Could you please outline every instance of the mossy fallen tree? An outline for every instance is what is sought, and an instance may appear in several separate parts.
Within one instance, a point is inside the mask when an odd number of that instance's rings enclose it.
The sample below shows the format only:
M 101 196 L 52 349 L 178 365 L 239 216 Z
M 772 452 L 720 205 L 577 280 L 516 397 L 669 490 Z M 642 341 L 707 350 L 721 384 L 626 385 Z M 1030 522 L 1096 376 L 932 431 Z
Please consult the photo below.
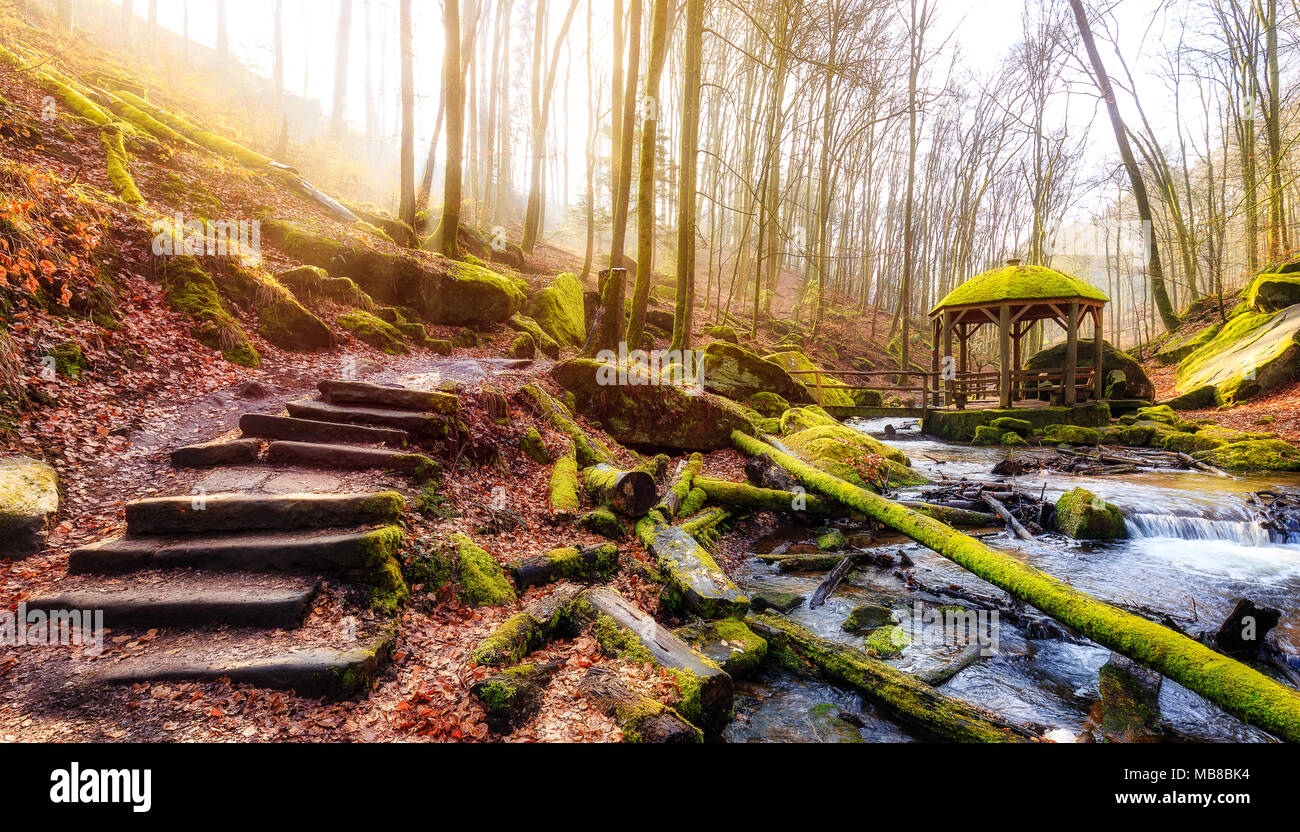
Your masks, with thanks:
M 822 638 L 778 614 L 762 613 L 749 618 L 751 628 L 768 641 L 768 656 L 794 672 L 808 673 L 810 669 L 831 681 L 854 689 L 886 707 L 902 721 L 920 728 L 942 739 L 959 742 L 1002 743 L 1020 743 L 1034 741 L 1034 736 L 1024 729 L 1009 723 L 987 710 L 941 693 L 928 685 L 854 648 Z
M 618 464 L 611 449 L 598 439 L 591 437 L 574 422 L 566 408 L 539 385 L 533 383 L 524 386 L 521 390 L 520 394 L 544 420 L 569 436 L 575 446 L 577 462 L 584 467 L 602 464 L 613 466 Z
M 635 692 L 610 671 L 600 668 L 591 668 L 579 683 L 579 689 L 584 695 L 599 704 L 604 712 L 616 721 L 623 733 L 623 741 L 629 743 L 658 744 L 697 744 L 703 742 L 703 733 L 679 714 L 676 710 L 644 695 Z
M 1300 741 L 1300 693 L 1179 633 L 1098 600 L 1041 571 L 904 506 L 844 482 L 740 432 L 732 432 L 733 444 L 745 454 L 767 453 L 804 484 L 869 517 L 879 521 L 949 559 L 983 579 L 1049 615 L 1088 638 L 1157 671 L 1249 723 L 1289 741 Z
M 901 505 L 948 525 L 960 528 L 988 528 L 996 526 L 999 519 L 993 514 L 952 507 L 935 505 L 916 501 L 899 501 Z
M 703 465 L 703 456 L 698 452 L 691 455 L 687 461 L 680 464 L 658 504 L 654 508 L 659 511 L 667 520 L 674 520 L 693 487 L 694 480 L 701 472 Z
M 552 509 L 557 513 L 571 515 L 579 510 L 580 506 L 578 490 L 578 466 L 575 451 L 571 449 L 557 460 L 552 470 L 550 482 L 551 500 Z
M 521 664 L 506 669 L 473 685 L 470 691 L 485 709 L 487 725 L 495 732 L 504 733 L 531 717 L 540 707 L 545 690 L 555 672 L 564 665 L 559 659 L 543 664 Z
M 510 566 L 510 573 L 515 584 L 521 591 L 534 586 L 541 586 L 564 579 L 576 581 L 588 582 L 608 579 L 617 571 L 619 559 L 618 547 L 613 542 L 580 550 L 575 547 L 558 548 L 542 555 L 532 557 L 516 562 Z
M 134 181 L 130 168 L 130 158 L 125 147 L 123 133 L 119 125 L 111 124 L 101 128 L 100 142 L 105 153 L 107 177 L 118 195 L 126 204 L 134 206 L 142 205 L 144 200 Z
M 531 652 L 539 648 L 550 638 L 556 635 L 567 633 L 578 601 L 584 591 L 583 587 L 571 584 L 558 586 L 550 595 L 532 602 L 521 611 L 500 624 L 481 642 L 472 655 L 474 662 L 484 665 L 501 665 L 520 661 Z
M 705 618 L 741 617 L 749 610 L 749 600 L 721 569 L 697 540 L 680 527 L 671 525 L 657 512 L 652 512 L 637 524 L 635 533 L 663 570 L 668 585 L 670 606 L 683 606 Z
M 632 518 L 644 517 L 656 503 L 659 497 L 654 477 L 648 472 L 641 470 L 623 471 L 608 465 L 596 465 L 583 470 L 584 488 L 597 504 L 605 504 L 620 514 Z
M 721 505 L 754 510 L 813 516 L 820 518 L 846 514 L 832 502 L 814 494 L 798 493 L 760 488 L 741 483 L 736 483 L 704 477 L 696 477 L 693 482 L 695 487 L 703 491 L 709 502 Z

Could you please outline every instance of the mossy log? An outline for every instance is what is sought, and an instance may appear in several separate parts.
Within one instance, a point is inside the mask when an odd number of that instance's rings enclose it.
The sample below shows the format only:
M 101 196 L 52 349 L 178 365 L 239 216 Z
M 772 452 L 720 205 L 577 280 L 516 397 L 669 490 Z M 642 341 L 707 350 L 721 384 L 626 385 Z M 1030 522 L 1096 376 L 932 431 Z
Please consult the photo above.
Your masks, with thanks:
M 891 568 L 897 563 L 893 556 L 883 552 L 869 552 L 862 552 L 809 554 L 769 554 L 757 555 L 756 559 L 764 563 L 776 566 L 779 572 L 789 573 L 825 572 L 834 568 L 844 559 L 849 559 L 854 567 L 869 566 L 884 568 Z
M 552 509 L 558 513 L 570 516 L 578 511 L 580 506 L 578 490 L 578 466 L 575 452 L 571 450 L 558 459 L 553 467 L 550 482 Z
M 579 690 L 600 705 L 604 711 L 618 723 L 623 733 L 623 742 L 655 744 L 703 743 L 703 733 L 681 716 L 675 709 L 635 692 L 610 671 L 600 668 L 591 668 L 579 683 Z
M 769 511 L 821 518 L 845 514 L 833 502 L 816 495 L 759 488 L 741 483 L 736 483 L 704 477 L 696 477 L 693 485 L 705 493 L 710 503 L 762 511 Z
M 959 742 L 1018 743 L 1034 741 L 1035 737 L 1027 730 L 1009 723 L 987 710 L 941 693 L 928 685 L 854 648 L 822 638 L 781 616 L 763 612 L 749 619 L 750 628 L 768 641 L 768 655 L 792 671 L 807 673 L 811 670 L 831 681 L 854 689 L 887 708 L 902 721 L 922 729 L 942 739 Z
M 1249 723 L 1289 741 L 1300 741 L 1300 693 L 1179 633 L 1098 600 L 1037 569 L 905 507 L 829 475 L 740 432 L 732 432 L 733 444 L 745 454 L 768 453 L 804 483 L 850 508 L 879 521 L 940 554 L 978 576 L 1049 615 L 1088 638 L 1157 671 Z
M 584 597 L 593 615 L 593 633 L 606 652 L 636 663 L 656 665 L 675 678 L 679 697 L 676 708 L 682 715 L 708 733 L 720 733 L 729 718 L 733 701 L 732 680 L 717 664 L 694 650 L 684 641 L 614 590 L 602 587 L 588 591 Z
M 473 685 L 469 690 L 485 708 L 488 727 L 497 733 L 503 733 L 525 721 L 539 709 L 546 688 L 555 672 L 564 664 L 560 659 L 542 664 L 521 664 L 508 668 Z
M 650 473 L 641 470 L 623 471 L 608 465 L 598 465 L 584 469 L 582 475 L 585 489 L 597 504 L 606 504 L 616 512 L 630 518 L 644 517 L 659 499 L 658 489 L 654 478 Z
M 525 559 L 511 565 L 510 572 L 515 584 L 521 591 L 531 587 L 544 585 L 565 579 L 576 581 L 594 581 L 608 579 L 618 569 L 619 555 L 618 548 L 613 542 L 580 550 L 574 547 L 559 548 L 546 554 Z
M 590 436 L 577 425 L 570 416 L 568 410 L 544 389 L 536 384 L 527 384 L 521 390 L 521 395 L 526 399 L 545 421 L 568 435 L 574 444 L 578 463 L 585 467 L 602 464 L 616 467 L 617 461 L 611 449 L 601 441 Z
M 723 571 L 695 538 L 681 528 L 670 524 L 657 512 L 652 512 L 636 525 L 637 536 L 664 571 L 666 580 L 676 602 L 705 618 L 743 617 L 749 608 L 749 600 Z
M 957 528 L 989 528 L 997 525 L 998 519 L 995 515 L 987 513 L 946 506 L 942 506 L 916 501 L 900 501 L 900 504 L 919 513 L 938 521 Z
M 499 665 L 520 661 L 531 652 L 539 648 L 551 637 L 567 633 L 579 599 L 584 591 L 582 586 L 566 584 L 558 587 L 549 595 L 531 602 L 525 608 L 496 627 L 478 646 L 472 655 L 474 662 L 484 665 Z
M 672 520 L 676 517 L 692 488 L 694 480 L 701 472 L 703 465 L 703 455 L 697 452 L 691 455 L 688 461 L 680 464 L 669 483 L 664 495 L 655 507 L 667 520 Z
M 713 532 L 720 525 L 730 518 L 731 513 L 721 507 L 713 507 L 700 512 L 682 521 L 678 526 L 684 531 L 694 537 Z

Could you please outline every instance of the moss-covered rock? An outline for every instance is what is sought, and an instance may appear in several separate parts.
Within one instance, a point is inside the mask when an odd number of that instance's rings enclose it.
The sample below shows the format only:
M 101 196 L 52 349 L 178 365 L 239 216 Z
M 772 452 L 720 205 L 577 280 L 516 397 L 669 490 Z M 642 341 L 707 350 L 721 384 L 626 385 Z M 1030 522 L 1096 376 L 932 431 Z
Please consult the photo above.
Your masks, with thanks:
M 792 407 L 790 403 L 782 397 L 774 393 L 764 391 L 751 396 L 745 404 L 765 417 L 778 419 L 778 431 L 779 429 L 779 418 Z
M 801 351 L 791 350 L 772 354 L 764 357 L 766 361 L 777 364 L 789 373 L 801 373 L 810 372 L 816 375 L 797 375 L 791 377 L 804 387 L 806 394 L 802 397 L 796 397 L 801 401 L 817 401 L 821 406 L 852 407 L 856 406 L 852 393 L 844 383 L 824 373 Z
M 820 426 L 839 426 L 841 423 L 828 414 L 824 409 L 816 405 L 811 405 L 803 407 L 790 409 L 780 417 L 780 431 L 782 435 L 787 436 Z
M 1163 403 L 1165 405 L 1176 411 L 1189 411 L 1207 409 L 1215 407 L 1220 403 L 1217 388 L 1212 385 L 1205 385 Z
M 844 631 L 854 633 L 874 630 L 894 623 L 893 613 L 890 608 L 876 604 L 864 604 L 855 607 L 847 618 L 843 621 L 841 626 Z
M 409 250 L 392 253 L 345 243 L 282 220 L 264 220 L 261 227 L 267 239 L 296 260 L 337 273 L 349 274 L 373 299 L 385 304 L 409 307 L 431 323 L 462 326 L 504 322 L 517 312 L 524 302 L 522 281 L 493 272 L 480 265 L 458 262 Z
M 1088 445 L 1099 445 L 1101 436 L 1097 429 L 1072 425 L 1050 425 L 1044 429 L 1043 437 L 1045 441 L 1057 444 Z
M 627 529 L 614 513 L 606 508 L 598 508 L 578 518 L 577 526 L 584 530 L 611 540 L 623 540 L 627 535 Z
M 1032 435 L 1033 425 L 1028 421 L 1010 417 L 1001 417 L 991 421 L 990 426 L 1002 432 L 1014 432 L 1026 438 Z
M 549 464 L 551 460 L 551 454 L 538 430 L 534 427 L 530 427 L 525 435 L 520 441 L 520 448 L 530 459 L 539 464 Z
M 883 395 L 880 391 L 870 390 L 858 390 L 856 389 L 849 392 L 856 406 L 860 408 L 878 408 L 884 406 L 884 399 Z
M 1117 507 L 1102 500 L 1091 492 L 1081 488 L 1077 488 L 1059 497 L 1056 506 L 1056 530 L 1069 537 L 1081 540 L 1113 540 L 1127 538 L 1127 532 L 1123 515 Z
M 764 590 L 754 594 L 751 598 L 751 608 L 758 613 L 771 608 L 783 613 L 789 613 L 803 604 L 805 597 L 799 594 L 774 590 Z
M 815 545 L 819 550 L 828 552 L 839 551 L 843 549 L 848 545 L 847 540 L 843 532 L 837 529 L 832 529 L 819 536 L 815 541 Z
M 896 625 L 887 625 L 871 631 L 867 636 L 864 644 L 865 648 L 881 658 L 895 658 L 902 655 L 904 651 L 911 643 L 911 637 L 903 627 Z
M 506 323 L 510 328 L 518 332 L 528 334 L 534 341 L 538 350 L 552 359 L 558 359 L 561 349 L 560 344 L 543 330 L 537 322 L 528 316 L 520 315 L 515 315 Z
M 1177 364 L 1202 347 L 1211 342 L 1221 329 L 1219 324 L 1201 327 L 1189 334 L 1171 339 L 1156 352 L 1154 357 L 1157 363 L 1167 365 Z
M 39 461 L 24 457 L 0 457 L 0 552 L 7 558 L 25 558 L 44 550 L 46 535 L 60 507 L 57 473 L 53 468 Z
M 1012 447 L 1027 447 L 1030 443 L 1018 433 L 1010 431 L 1002 435 L 1001 440 L 1001 445 Z
M 1181 420 L 1175 411 L 1167 405 L 1158 405 L 1160 406 L 1139 408 L 1136 412 L 1123 418 L 1132 422 L 1143 421 L 1149 421 L 1156 422 L 1171 426 L 1177 425 Z
M 644 367 L 623 368 L 591 359 L 575 359 L 556 365 L 551 372 L 552 377 L 562 386 L 573 393 L 578 411 L 601 424 L 607 433 L 620 443 L 688 451 L 708 451 L 730 446 L 731 431 L 741 430 L 752 435 L 758 430 L 750 416 L 738 405 L 727 399 L 691 388 L 651 378 Z
M 1276 274 L 1264 273 L 1255 278 L 1242 292 L 1243 300 L 1253 312 L 1275 312 L 1300 303 L 1300 274 Z
M 400 331 L 391 324 L 369 313 L 358 310 L 337 318 L 337 324 L 359 340 L 388 354 L 393 355 L 409 353 L 409 349 Z
M 975 434 L 970 443 L 976 446 L 992 446 L 1002 444 L 1002 437 L 1005 433 L 997 428 L 990 425 L 983 425 L 975 428 Z
M 778 364 L 764 359 L 732 342 L 716 341 L 706 347 L 703 364 L 703 383 L 706 390 L 736 401 L 745 401 L 761 393 L 774 394 L 783 401 L 805 402 L 810 400 L 802 384 L 790 375 Z M 765 414 L 777 416 L 781 413 Z
M 454 534 L 451 539 L 456 548 L 460 598 L 464 603 L 474 606 L 500 606 L 516 601 L 516 594 L 509 582 L 503 569 L 488 552 L 477 545 L 468 537 L 462 534 Z
M 823 471 L 855 484 L 877 489 L 878 483 L 866 483 L 855 464 L 864 459 L 877 457 L 884 461 L 880 472 L 881 480 L 887 476 L 890 487 L 905 487 L 923 484 L 929 479 L 910 467 L 910 461 L 902 451 L 890 447 L 859 431 L 837 423 L 813 427 L 785 437 L 784 442 L 788 447 Z
M 1270 439 L 1238 442 L 1194 454 L 1195 459 L 1225 471 L 1242 472 L 1291 472 L 1300 471 L 1300 449 L 1282 440 Z
M 1247 312 L 1232 318 L 1212 340 L 1191 354 L 1179 365 L 1176 375 L 1176 392 L 1184 394 L 1209 386 L 1217 388 L 1219 401 L 1226 405 L 1236 404 L 1289 381 L 1300 367 L 1300 305 L 1273 313 Z
M 735 329 L 729 326 L 718 325 L 708 327 L 705 331 L 705 335 L 718 341 L 735 345 L 739 343 L 739 339 Z
M 535 358 L 537 350 L 537 344 L 531 335 L 525 332 L 519 334 L 512 343 L 507 353 L 508 357 L 515 359 L 531 359 Z
M 249 341 L 245 332 L 223 301 L 214 281 L 195 258 L 188 256 L 159 258 L 159 278 L 165 290 L 168 304 L 174 309 L 190 317 L 196 324 L 191 331 L 197 341 L 220 352 L 230 362 L 250 368 L 258 368 L 261 364 L 261 357 Z
M 1116 349 L 1107 342 L 1104 346 L 1103 357 L 1103 373 L 1107 375 L 1116 370 L 1123 371 L 1126 381 L 1126 393 L 1128 397 L 1151 400 L 1155 397 L 1154 385 L 1139 363 L 1125 352 Z M 1067 344 L 1062 343 L 1034 355 L 1025 362 L 1025 370 L 1030 371 L 1059 370 L 1065 366 Z M 1093 363 L 1091 345 L 1081 344 L 1079 348 L 1080 364 L 1089 366 Z
M 860 728 L 846 717 L 842 709 L 832 704 L 824 703 L 812 707 L 808 713 L 808 721 L 817 742 L 832 744 L 848 743 L 856 744 L 865 742 Z
M 543 331 L 561 345 L 577 348 L 582 346 L 586 337 L 586 327 L 582 284 L 573 274 L 562 274 L 556 277 L 552 285 L 537 292 L 526 306 L 527 313 Z

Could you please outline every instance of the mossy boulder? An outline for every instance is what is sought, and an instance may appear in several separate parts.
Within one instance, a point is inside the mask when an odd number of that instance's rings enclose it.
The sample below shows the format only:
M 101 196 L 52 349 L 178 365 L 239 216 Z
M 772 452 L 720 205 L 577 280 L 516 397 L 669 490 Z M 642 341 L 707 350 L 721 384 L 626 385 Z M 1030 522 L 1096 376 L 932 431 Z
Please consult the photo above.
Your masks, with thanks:
M 549 464 L 551 460 L 551 454 L 538 430 L 534 427 L 530 427 L 524 437 L 520 441 L 520 448 L 530 459 L 539 464 Z
M 763 359 L 776 364 L 789 373 L 815 373 L 815 375 L 796 375 L 791 377 L 804 387 L 806 393 L 797 401 L 816 401 L 823 406 L 850 407 L 856 406 L 852 393 L 842 382 L 823 372 L 802 352 L 795 350 L 772 353 Z
M 708 327 L 705 332 L 706 336 L 724 342 L 735 345 L 739 343 L 739 339 L 737 334 L 733 327 L 720 325 Z
M 1181 420 L 1175 411 L 1167 405 L 1159 405 L 1159 406 L 1139 408 L 1135 413 L 1126 415 L 1123 419 L 1130 422 L 1148 421 L 1160 423 L 1171 426 L 1176 426 Z
M 864 604 L 854 608 L 848 617 L 843 621 L 841 626 L 844 631 L 854 633 L 874 630 L 894 623 L 893 613 L 890 608 L 876 604 Z
M 1099 445 L 1101 436 L 1098 429 L 1071 425 L 1056 424 L 1047 426 L 1044 430 L 1043 437 L 1045 441 L 1056 444 L 1087 445 Z
M 0 558 L 26 558 L 44 549 L 46 535 L 60 507 L 57 473 L 53 468 L 41 462 L 25 457 L 0 457 Z
M 358 310 L 337 318 L 337 325 L 351 334 L 359 340 L 387 354 L 393 355 L 409 353 L 409 349 L 400 331 L 391 324 L 369 313 Z
M 1202 347 L 1211 342 L 1221 329 L 1220 325 L 1216 324 L 1202 327 L 1189 334 L 1171 339 L 1156 352 L 1154 358 L 1157 363 L 1165 365 L 1172 365 L 1177 364 Z
M 810 405 L 803 407 L 790 409 L 780 417 L 780 431 L 783 435 L 788 436 L 814 427 L 825 426 L 840 426 L 840 422 L 830 415 L 822 408 L 816 405 Z
M 452 261 L 442 257 L 409 250 L 393 253 L 342 242 L 291 223 L 278 220 L 265 220 L 261 226 L 267 239 L 291 257 L 334 273 L 346 273 L 373 298 L 384 304 L 410 307 L 429 322 L 448 325 L 470 325 L 505 322 L 521 308 L 525 299 L 522 280 L 494 272 L 481 265 Z
M 745 401 L 760 393 L 773 394 L 788 402 L 810 402 L 803 385 L 792 377 L 779 364 L 766 360 L 736 344 L 716 340 L 706 348 L 703 361 L 703 383 L 706 390 L 736 401 Z M 765 414 L 779 416 L 781 413 Z
M 839 551 L 847 547 L 847 540 L 843 532 L 837 529 L 832 529 L 819 536 L 815 541 L 815 545 L 819 550 L 830 552 Z
M 865 481 L 857 464 L 867 458 L 881 458 L 878 473 L 880 479 L 888 478 L 889 487 L 905 487 L 924 484 L 929 479 L 910 467 L 910 461 L 901 451 L 887 446 L 861 432 L 839 424 L 817 426 L 785 437 L 784 442 L 789 448 L 821 470 L 854 484 L 877 490 L 879 484 Z
M 238 365 L 254 369 L 261 366 L 261 356 L 252 345 L 246 333 L 223 300 L 216 284 L 196 258 L 189 256 L 159 258 L 158 277 L 164 288 L 168 305 L 190 318 L 194 323 L 191 333 L 200 343 L 219 352 L 229 361 Z
M 574 394 L 577 411 L 598 422 L 617 442 L 672 450 L 707 451 L 730 447 L 730 434 L 737 429 L 754 436 L 758 429 L 751 416 L 739 405 L 725 398 L 653 376 L 642 366 L 623 367 L 590 359 L 575 359 L 556 365 L 550 373 L 560 385 Z
M 1056 525 L 1059 532 L 1069 537 L 1080 540 L 1114 540 L 1127 538 L 1127 532 L 1123 515 L 1117 507 L 1101 499 L 1091 492 L 1081 488 L 1077 488 L 1060 496 L 1056 504 Z
M 911 637 L 903 627 L 896 625 L 889 625 L 881 627 L 870 632 L 865 639 L 864 647 L 870 652 L 883 659 L 896 658 L 902 655 L 904 651 L 911 643 Z
M 872 390 L 851 390 L 850 394 L 856 406 L 860 408 L 878 408 L 884 406 L 884 399 L 883 395 L 880 391 Z
M 606 508 L 598 508 L 579 518 L 576 522 L 577 526 L 584 530 L 611 540 L 622 540 L 627 537 L 628 530 L 613 512 Z
M 860 728 L 846 716 L 846 712 L 836 705 L 825 703 L 814 706 L 809 710 L 807 719 L 815 739 L 818 743 L 835 744 L 857 744 L 865 742 Z
M 1030 444 L 1023 436 L 1013 431 L 1009 431 L 1001 436 L 1001 444 L 1005 446 L 1016 447 L 1026 447 Z
M 1134 398 L 1152 400 L 1155 396 L 1155 387 L 1139 363 L 1126 353 L 1115 348 L 1107 342 L 1103 348 L 1103 367 L 1102 372 L 1108 376 L 1112 371 L 1118 370 L 1124 373 L 1126 381 L 1126 396 Z M 1067 344 L 1063 343 L 1037 353 L 1025 362 L 1025 371 L 1059 370 L 1065 366 Z M 1081 343 L 1079 347 L 1079 364 L 1089 366 L 1093 363 L 1091 344 L 1085 345 Z
M 1223 405 L 1234 405 L 1291 380 L 1300 368 L 1300 306 L 1294 306 L 1275 313 L 1247 312 L 1231 319 L 1213 339 L 1183 360 L 1176 373 L 1176 392 L 1183 395 L 1210 385 L 1217 389 L 1218 399 Z
M 764 391 L 757 393 L 749 398 L 746 405 L 765 417 L 778 419 L 791 408 L 790 403 L 782 397 L 774 393 Z
M 757 612 L 761 612 L 768 609 L 774 609 L 784 613 L 789 613 L 803 604 L 805 597 L 799 594 L 774 590 L 763 590 L 751 595 L 751 608 Z
M 503 569 L 489 553 L 464 534 L 454 534 L 451 540 L 456 549 L 456 558 L 461 600 L 465 603 L 474 606 L 499 606 L 515 602 L 517 596 Z
M 561 345 L 577 348 L 582 346 L 586 337 L 585 311 L 582 286 L 577 277 L 571 274 L 560 274 L 551 285 L 537 292 L 526 305 L 526 312 L 544 332 Z
M 1300 274 L 1288 274 L 1264 273 L 1255 278 L 1241 294 L 1249 309 L 1256 312 L 1275 312 L 1300 303 Z
M 322 321 L 286 292 L 286 296 L 280 296 L 259 310 L 260 323 L 257 333 L 274 345 L 290 351 L 301 352 L 314 352 L 328 350 L 336 345 L 337 340 L 332 330 Z
M 506 324 L 516 332 L 525 333 L 532 337 L 538 350 L 550 358 L 555 359 L 559 357 L 561 350 L 560 344 L 543 330 L 537 322 L 531 318 L 523 315 L 515 315 Z
M 1205 385 L 1162 403 L 1175 411 L 1189 411 L 1213 408 L 1219 404 L 1219 397 L 1217 388 L 1212 385 Z
M 974 436 L 970 443 L 975 446 L 992 446 L 1002 444 L 1002 437 L 1005 433 L 997 428 L 990 425 L 981 425 L 976 428 Z
M 535 358 L 537 351 L 537 344 L 531 335 L 525 332 L 517 335 L 507 353 L 510 358 L 517 359 L 531 359 Z
M 1005 432 L 1011 431 L 1016 433 L 1023 437 L 1028 437 L 1032 435 L 1033 427 L 1031 423 L 1025 420 L 1008 417 L 1001 417 L 991 421 L 990 426 L 998 430 Z
M 1276 439 L 1237 442 L 1194 454 L 1195 459 L 1225 471 L 1242 472 L 1291 472 L 1300 471 L 1300 449 L 1284 441 Z

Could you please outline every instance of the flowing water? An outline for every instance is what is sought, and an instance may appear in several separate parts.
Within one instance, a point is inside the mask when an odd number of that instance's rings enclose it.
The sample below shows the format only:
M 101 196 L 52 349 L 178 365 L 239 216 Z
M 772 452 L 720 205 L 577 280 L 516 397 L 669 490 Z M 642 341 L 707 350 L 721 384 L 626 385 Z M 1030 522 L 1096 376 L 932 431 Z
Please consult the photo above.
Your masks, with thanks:
M 1270 638 L 1289 656 L 1300 656 L 1300 625 L 1294 613 L 1300 605 L 1300 534 L 1263 529 L 1246 509 L 1246 497 L 1262 489 L 1300 490 L 1300 476 L 1267 474 L 1230 480 L 1196 472 L 1166 471 L 1104 477 L 1070 476 L 1048 471 L 1011 479 L 1018 488 L 1050 499 L 1079 486 L 1118 506 L 1125 515 L 1129 540 L 1088 544 L 1049 534 L 1027 543 L 996 529 L 980 535 L 986 544 L 1015 556 L 1102 600 L 1171 616 L 1188 632 L 1214 631 L 1240 596 L 1283 611 L 1283 620 Z M 977 630 L 994 636 L 992 655 L 964 669 L 940 689 L 1067 741 L 1078 735 L 1098 697 L 1097 674 L 1110 652 L 1093 644 L 1029 638 L 1017 627 L 1003 621 Z M 849 734 L 865 741 L 893 742 L 923 739 L 850 693 L 770 669 L 760 677 L 738 685 L 737 718 L 724 735 L 731 741 L 828 741 L 810 711 L 827 703 L 853 715 Z M 845 632 L 840 625 L 854 607 L 868 602 L 888 606 L 911 638 L 891 665 L 919 673 L 948 663 L 964 650 L 969 639 L 958 637 L 933 604 L 918 606 L 900 579 L 884 570 L 862 569 L 815 612 L 805 603 L 789 616 L 819 635 L 859 647 L 865 637 Z M 989 473 L 1006 451 L 943 442 L 920 435 L 914 420 L 892 421 L 897 435 L 885 439 L 885 420 L 849 424 L 906 452 L 916 467 L 934 478 L 1006 481 Z M 1270 738 L 1166 679 L 1159 700 L 1165 724 L 1187 739 L 1213 741 L 1264 741 Z M 1006 599 L 1004 594 L 942 557 L 902 537 L 886 537 L 884 549 L 904 552 L 915 563 L 914 576 L 926 587 L 956 587 L 980 597 Z M 753 558 L 740 569 L 736 580 L 748 591 L 779 590 L 811 596 L 824 574 L 783 574 Z M 791 526 L 753 544 L 757 554 L 813 539 L 817 530 Z

